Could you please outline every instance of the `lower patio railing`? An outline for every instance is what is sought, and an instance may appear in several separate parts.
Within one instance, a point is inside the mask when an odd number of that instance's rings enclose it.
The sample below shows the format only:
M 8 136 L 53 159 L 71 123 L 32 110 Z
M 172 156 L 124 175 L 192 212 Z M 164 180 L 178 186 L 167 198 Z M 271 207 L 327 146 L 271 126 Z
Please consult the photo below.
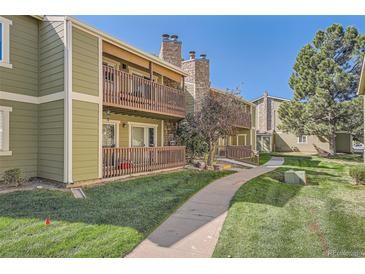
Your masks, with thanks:
M 106 178 L 126 175 L 170 168 L 185 166 L 185 146 L 167 146 L 165 147 L 135 147 L 113 148 L 103 148 L 103 177 Z
M 251 163 L 258 164 L 259 162 L 258 156 L 252 151 L 251 146 L 247 146 L 241 145 L 239 146 L 219 146 L 218 149 L 218 156 L 241 161 L 246 161 Z

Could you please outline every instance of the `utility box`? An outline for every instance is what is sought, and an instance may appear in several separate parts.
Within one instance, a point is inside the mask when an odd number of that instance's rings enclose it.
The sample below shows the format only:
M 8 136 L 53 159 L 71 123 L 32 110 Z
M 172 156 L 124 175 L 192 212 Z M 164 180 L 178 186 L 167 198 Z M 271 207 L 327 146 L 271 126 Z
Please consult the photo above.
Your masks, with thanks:
M 305 171 L 300 171 L 288 170 L 290 171 L 286 171 L 284 175 L 285 183 L 292 184 L 306 184 L 306 176 Z

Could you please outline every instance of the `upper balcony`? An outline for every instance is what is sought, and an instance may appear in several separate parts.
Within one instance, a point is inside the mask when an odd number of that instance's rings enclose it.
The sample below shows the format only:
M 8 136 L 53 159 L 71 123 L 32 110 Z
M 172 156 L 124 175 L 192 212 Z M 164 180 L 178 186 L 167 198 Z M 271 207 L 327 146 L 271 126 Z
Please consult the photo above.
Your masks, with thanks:
M 139 76 L 130 74 L 126 72 L 115 69 L 109 66 L 103 66 L 103 104 L 107 106 L 151 113 L 178 118 L 185 118 L 185 96 L 183 90 L 177 89 L 157 83 Z
M 237 118 L 235 124 L 236 127 L 250 128 L 251 126 L 251 113 L 247 112 L 242 112 Z

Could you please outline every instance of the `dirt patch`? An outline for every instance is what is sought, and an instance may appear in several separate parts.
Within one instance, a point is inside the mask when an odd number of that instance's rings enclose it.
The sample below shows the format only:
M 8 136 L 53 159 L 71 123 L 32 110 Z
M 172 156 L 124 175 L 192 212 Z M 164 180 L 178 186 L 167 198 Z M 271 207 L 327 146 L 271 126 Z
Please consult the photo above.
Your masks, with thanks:
M 40 178 L 32 178 L 31 180 L 27 181 L 25 181 L 22 185 L 18 186 L 12 185 L 0 184 L 0 194 L 11 193 L 11 192 L 22 191 L 27 191 L 37 189 L 44 189 L 53 190 L 64 191 L 68 191 L 63 183 L 61 183 L 44 179 Z

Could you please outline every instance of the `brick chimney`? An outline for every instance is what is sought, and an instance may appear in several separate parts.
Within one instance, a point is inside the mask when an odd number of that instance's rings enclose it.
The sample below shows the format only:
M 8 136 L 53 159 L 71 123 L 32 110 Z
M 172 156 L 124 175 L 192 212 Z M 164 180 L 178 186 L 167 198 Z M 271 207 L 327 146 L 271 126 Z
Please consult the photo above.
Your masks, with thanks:
M 181 60 L 182 62 L 181 54 L 182 42 L 178 40 L 178 36 L 176 35 L 163 34 L 162 36 L 162 40 L 159 57 L 165 61 L 178 67 L 181 67 Z
M 209 93 L 210 85 L 210 68 L 209 61 L 206 54 L 201 54 L 200 58 L 196 58 L 196 51 L 189 51 L 189 60 L 183 61 L 182 64 L 182 69 L 189 75 L 185 79 L 186 98 L 187 110 L 189 112 L 199 111 L 203 98 Z

